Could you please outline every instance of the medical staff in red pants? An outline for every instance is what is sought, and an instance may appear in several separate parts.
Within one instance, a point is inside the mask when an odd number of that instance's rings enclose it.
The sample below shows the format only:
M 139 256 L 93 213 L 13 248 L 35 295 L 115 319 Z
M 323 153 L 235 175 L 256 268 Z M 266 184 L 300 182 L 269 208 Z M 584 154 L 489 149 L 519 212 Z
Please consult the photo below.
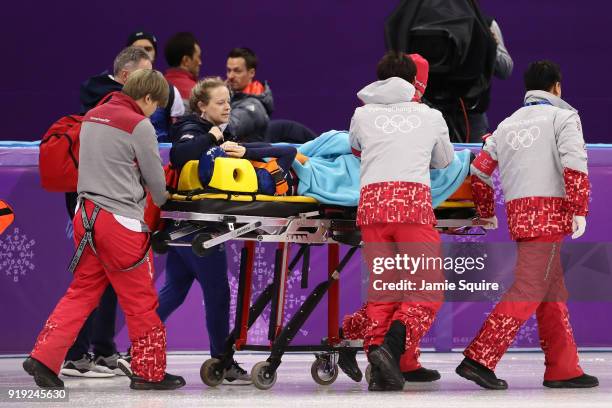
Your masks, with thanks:
M 449 139 L 448 129 L 440 112 L 414 101 L 416 65 L 410 57 L 402 53 L 388 52 L 377 65 L 378 80 L 361 90 L 357 95 L 365 105 L 355 110 L 349 131 L 352 151 L 361 158 L 360 173 L 361 187 L 357 218 L 367 250 L 368 244 L 394 252 L 394 248 L 401 252 L 401 244 L 395 247 L 395 243 L 412 243 L 437 251 L 440 239 L 434 227 L 436 221 L 432 206 L 429 169 L 447 167 L 454 159 L 454 151 Z M 366 310 L 369 323 L 363 343 L 373 370 L 368 389 L 372 391 L 402 390 L 405 381 L 399 366 L 400 357 L 407 350 L 415 349 L 420 339 L 430 327 L 440 305 L 440 301 L 380 301 L 369 299 Z
M 109 102 L 91 110 L 85 116 L 80 135 L 78 194 L 78 207 L 73 221 L 75 242 L 77 249 L 69 268 L 75 274 L 71 285 L 48 319 L 38 337 L 30 356 L 24 361 L 23 366 L 39 387 L 63 387 L 63 383 L 57 376 L 65 356 L 86 319 L 99 302 L 100 297 L 109 284 L 113 286 L 125 315 L 132 348 L 132 375 L 130 387 L 134 389 L 174 389 L 184 386 L 184 378 L 166 373 L 166 331 L 156 312 L 158 301 L 153 282 L 153 265 L 144 214 L 146 198 L 145 187 L 151 194 L 156 205 L 161 206 L 167 199 L 165 180 L 154 129 L 148 118 L 159 106 L 165 106 L 168 98 L 168 85 L 160 72 L 144 69 L 131 74 L 121 93 L 114 95 Z
M 437 370 L 429 369 L 422 367 L 419 361 L 420 351 L 418 343 L 412 342 L 409 348 L 405 351 L 400 360 L 400 368 L 405 381 L 410 382 L 431 382 L 440 379 L 440 374 Z M 358 311 L 350 315 L 344 316 L 341 334 L 342 338 L 350 340 L 360 340 L 365 338 L 367 328 L 370 324 L 366 311 L 367 304 L 364 304 Z M 428 61 L 418 54 L 408 54 L 416 66 L 416 72 L 414 81 L 415 93 L 411 100 L 414 102 L 420 102 L 425 92 L 428 81 L 429 65 Z M 342 371 L 355 381 L 360 382 L 363 376 L 356 360 L 356 351 L 349 349 L 340 349 L 339 354 L 338 364 Z
M 580 119 L 576 111 L 561 98 L 561 73 L 558 65 L 548 60 L 531 63 L 524 76 L 526 91 L 524 106 L 502 122 L 494 133 L 486 139 L 484 147 L 471 166 L 472 190 L 479 215 L 495 224 L 494 195 L 491 175 L 498 166 L 504 195 L 510 235 L 517 243 L 517 259 L 514 283 L 488 317 L 477 335 L 464 352 L 465 358 L 456 370 L 459 375 L 487 389 L 506 389 L 508 384 L 495 376 L 494 370 L 524 322 L 535 312 L 537 319 L 541 346 L 545 355 L 544 386 L 552 388 L 586 388 L 598 386 L 598 379 L 584 373 L 579 364 L 577 351 L 566 305 L 567 293 L 564 284 L 560 256 L 562 241 L 570 233 L 575 240 L 585 232 L 590 188 L 587 173 L 587 157 Z

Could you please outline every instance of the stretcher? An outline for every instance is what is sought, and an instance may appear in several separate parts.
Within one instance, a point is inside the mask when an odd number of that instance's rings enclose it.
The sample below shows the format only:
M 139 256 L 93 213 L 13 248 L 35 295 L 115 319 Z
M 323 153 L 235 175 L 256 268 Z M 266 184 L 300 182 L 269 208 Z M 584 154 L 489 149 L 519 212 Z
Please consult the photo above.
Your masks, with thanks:
M 238 179 L 249 180 L 231 161 L 239 159 L 229 159 L 223 167 L 215 165 L 214 172 L 226 172 L 231 185 L 215 186 L 213 191 L 202 187 L 197 178 L 197 162 L 186 165 L 181 173 L 178 190 L 162 208 L 161 217 L 173 225 L 153 235 L 152 244 L 154 251 L 163 253 L 173 246 L 190 246 L 197 256 L 204 256 L 214 247 L 230 240 L 245 241 L 241 254 L 237 305 L 234 328 L 227 339 L 222 357 L 208 359 L 202 364 L 200 372 L 202 381 L 209 386 L 219 385 L 223 381 L 225 370 L 231 366 L 235 352 L 239 350 L 270 351 L 269 358 L 252 366 L 251 374 L 254 385 L 260 389 L 270 389 L 275 383 L 284 352 L 293 351 L 311 351 L 316 353 L 311 369 L 312 378 L 319 384 L 328 385 L 334 383 L 339 371 L 337 361 L 339 348 L 361 348 L 360 342 L 339 339 L 339 279 L 344 268 L 362 244 L 361 235 L 355 223 L 356 207 L 333 206 L 321 204 L 311 197 L 295 196 L 282 197 L 258 195 L 252 185 L 242 188 L 249 183 L 232 183 Z M 301 260 L 302 288 L 307 286 L 311 246 L 328 246 L 328 278 L 317 284 L 288 322 L 283 321 L 286 284 L 290 273 Z M 468 183 L 464 184 L 454 197 L 435 210 L 438 221 L 437 227 L 442 233 L 457 234 L 482 234 L 482 222 L 476 218 Z M 277 242 L 273 281 L 251 303 L 254 251 L 256 242 Z M 328 297 L 327 319 L 328 323 L 327 336 L 318 345 L 294 346 L 290 343 L 326 293 Z M 268 334 L 269 346 L 247 344 L 247 334 L 249 329 L 271 302 Z M 300 247 L 293 258 L 289 259 L 291 245 Z M 340 245 L 349 247 L 341 258 Z

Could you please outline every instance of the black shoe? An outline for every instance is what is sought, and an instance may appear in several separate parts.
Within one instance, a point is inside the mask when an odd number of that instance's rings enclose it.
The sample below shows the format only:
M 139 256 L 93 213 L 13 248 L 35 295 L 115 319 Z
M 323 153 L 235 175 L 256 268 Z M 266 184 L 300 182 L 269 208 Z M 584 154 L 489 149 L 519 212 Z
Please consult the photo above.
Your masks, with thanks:
M 186 383 L 183 377 L 179 376 L 172 375 L 166 372 L 164 378 L 161 382 L 155 382 L 147 381 L 140 377 L 132 376 L 131 379 L 130 388 L 136 390 L 172 390 L 177 389 L 183 387 Z
M 565 380 L 550 381 L 546 380 L 543 381 L 543 386 L 550 388 L 590 388 L 598 386 L 599 384 L 598 378 L 596 377 L 585 374 L 581 375 L 581 376 Z
M 64 382 L 51 370 L 41 362 L 29 356 L 23 363 L 22 365 L 25 371 L 30 375 L 34 377 L 35 382 L 39 387 L 44 388 L 64 388 Z
M 403 378 L 404 376 L 405 381 L 410 382 L 431 382 L 439 380 L 441 378 L 440 373 L 436 370 L 427 369 L 423 367 L 421 367 L 412 371 L 402 372 Z
M 402 390 L 405 382 L 397 361 L 395 360 L 385 344 L 384 344 L 379 347 L 371 348 L 368 354 L 368 359 L 372 366 L 372 371 L 378 369 L 380 381 L 377 380 L 373 382 L 384 384 L 385 390 L 392 391 Z
M 498 390 L 504 390 L 508 388 L 507 382 L 497 378 L 494 372 L 481 364 L 473 360 L 466 357 L 456 369 L 456 373 L 464 378 L 474 382 L 484 388 Z
M 359 367 L 356 359 L 357 351 L 356 349 L 341 348 L 339 351 L 338 365 L 343 372 L 355 382 L 359 382 L 363 379 L 363 375 Z
M 372 366 L 370 373 L 370 380 L 368 386 L 368 391 L 372 391 L 376 392 L 383 391 L 387 391 L 385 384 L 382 381 L 378 368 Z

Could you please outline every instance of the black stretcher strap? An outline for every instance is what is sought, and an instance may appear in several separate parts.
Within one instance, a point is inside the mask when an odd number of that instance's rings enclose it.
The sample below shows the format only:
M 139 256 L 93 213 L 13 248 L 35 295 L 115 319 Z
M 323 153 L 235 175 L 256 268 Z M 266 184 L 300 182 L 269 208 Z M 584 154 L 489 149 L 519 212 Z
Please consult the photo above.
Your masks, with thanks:
M 203 200 L 183 201 L 171 200 L 162 206 L 162 211 L 176 211 L 206 214 L 226 214 L 252 216 L 273 217 L 285 217 L 296 216 L 297 214 L 310 212 L 318 210 L 319 206 L 317 203 L 251 201 L 236 201 L 220 199 L 201 199 Z
M 298 252 L 296 254 L 290 263 L 288 269 L 290 271 L 294 268 L 302 257 L 308 245 L 304 244 L 300 244 Z
M 187 191 L 177 191 L 177 194 L 185 196 L 187 201 L 192 201 L 194 196 L 205 194 L 223 194 L 227 197 L 222 200 L 231 201 L 232 195 L 241 195 L 250 196 L 252 201 L 256 201 L 256 195 L 261 194 L 257 192 L 240 192 L 228 190 L 223 190 L 215 188 L 208 186 L 200 189 L 196 189 Z
M 335 269 L 337 273 L 330 276 L 324 281 L 318 284 L 283 328 L 279 335 L 273 341 L 270 357 L 266 360 L 270 363 L 271 370 L 276 370 L 280 364 L 283 355 L 299 330 L 301 328 L 312 313 L 330 287 L 339 277 L 341 273 L 357 250 L 357 246 L 349 249 Z
M 303 258 L 301 273 L 301 288 L 305 290 L 308 286 L 309 265 L 310 261 L 310 246 L 306 244 L 304 253 Z

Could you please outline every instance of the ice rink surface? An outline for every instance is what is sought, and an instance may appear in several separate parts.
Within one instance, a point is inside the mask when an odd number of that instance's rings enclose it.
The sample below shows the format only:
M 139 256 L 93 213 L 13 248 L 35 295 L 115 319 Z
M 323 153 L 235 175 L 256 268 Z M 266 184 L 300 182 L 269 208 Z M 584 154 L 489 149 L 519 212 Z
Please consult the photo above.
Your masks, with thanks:
M 555 390 L 542 387 L 543 353 L 507 353 L 497 369 L 497 376 L 509 381 L 508 391 L 493 391 L 485 390 L 457 376 L 453 371 L 463 356 L 458 353 L 424 353 L 420 358 L 425 367 L 440 370 L 442 379 L 430 384 L 406 384 L 403 392 L 383 393 L 368 392 L 366 382 L 356 383 L 341 373 L 335 383 L 329 386 L 318 385 L 311 379 L 310 368 L 314 358 L 312 354 L 287 354 L 279 368 L 277 382 L 270 390 L 262 391 L 252 386 L 222 385 L 214 389 L 206 386 L 200 380 L 199 369 L 203 361 L 209 357 L 204 354 L 168 355 L 168 371 L 185 377 L 188 385 L 176 391 L 134 391 L 129 389 L 129 381 L 125 376 L 106 379 L 87 379 L 62 377 L 69 392 L 69 401 L 53 403 L 23 401 L 19 403 L 8 402 L 6 394 L 9 388 L 34 387 L 33 379 L 23 372 L 21 365 L 23 358 L 0 358 L 0 389 L 5 394 L 0 399 L 0 407 L 48 407 L 110 408 L 219 407 L 228 408 L 261 407 L 269 408 L 328 407 L 374 407 L 378 408 L 397 407 L 436 407 L 451 408 L 456 407 L 517 408 L 612 407 L 612 352 L 581 352 L 581 365 L 586 372 L 599 378 L 600 386 L 592 389 L 578 390 Z M 267 358 L 267 354 L 238 354 L 237 359 L 248 371 L 254 364 Z M 360 353 L 358 357 L 363 371 L 366 365 L 365 355 Z

